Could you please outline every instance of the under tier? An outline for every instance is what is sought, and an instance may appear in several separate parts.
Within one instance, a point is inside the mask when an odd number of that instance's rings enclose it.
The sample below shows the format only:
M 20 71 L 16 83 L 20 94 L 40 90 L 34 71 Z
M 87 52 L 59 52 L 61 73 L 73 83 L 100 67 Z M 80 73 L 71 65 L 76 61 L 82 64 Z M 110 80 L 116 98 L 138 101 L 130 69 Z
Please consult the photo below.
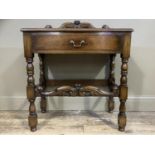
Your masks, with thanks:
M 108 84 L 108 80 L 48 80 L 47 79 L 46 84 L 49 87 L 45 87 L 43 90 L 43 87 L 38 85 L 35 90 L 36 90 L 37 96 L 114 96 L 118 96 L 118 86 L 116 85 L 113 86 L 113 90 L 111 92 L 111 89 L 109 85 Z

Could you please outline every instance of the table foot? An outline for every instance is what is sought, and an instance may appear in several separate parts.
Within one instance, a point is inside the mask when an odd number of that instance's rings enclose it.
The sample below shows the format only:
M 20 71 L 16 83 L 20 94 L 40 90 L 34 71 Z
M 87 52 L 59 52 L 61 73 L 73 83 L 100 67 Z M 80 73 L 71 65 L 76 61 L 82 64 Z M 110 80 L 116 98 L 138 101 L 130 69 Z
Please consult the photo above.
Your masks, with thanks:
M 37 128 L 35 126 L 34 128 L 32 127 L 29 129 L 33 132 L 37 131 Z
M 124 132 L 125 130 L 125 128 L 123 128 L 119 127 L 119 131 Z
M 46 111 L 47 107 L 47 100 L 45 96 L 42 96 L 41 98 L 40 105 L 41 111 L 42 113 L 46 113 L 47 109 Z
M 28 118 L 30 129 L 32 132 L 36 131 L 37 130 L 37 126 L 38 122 L 37 119 L 37 115 L 36 114 L 32 116 L 30 115 Z
M 119 131 L 125 131 L 126 121 L 126 115 L 124 113 L 122 114 L 119 113 L 118 118 L 118 127 Z
M 113 97 L 109 97 L 108 102 L 108 112 L 111 113 L 113 112 L 114 108 L 114 102 Z

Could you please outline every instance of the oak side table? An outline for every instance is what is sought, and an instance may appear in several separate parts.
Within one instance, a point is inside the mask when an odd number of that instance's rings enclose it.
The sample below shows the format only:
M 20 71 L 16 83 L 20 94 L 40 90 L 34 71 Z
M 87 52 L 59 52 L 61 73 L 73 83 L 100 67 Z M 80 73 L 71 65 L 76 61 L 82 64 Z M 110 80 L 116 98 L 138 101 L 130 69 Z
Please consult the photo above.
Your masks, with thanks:
M 27 98 L 30 104 L 29 109 L 29 115 L 28 120 L 31 131 L 36 131 L 37 127 L 37 114 L 35 106 L 35 97 L 40 96 L 41 98 L 40 105 L 42 113 L 46 112 L 46 108 L 47 102 L 46 97 L 49 96 L 104 96 L 108 97 L 108 108 L 109 112 L 112 112 L 114 108 L 114 101 L 113 97 L 119 97 L 120 101 L 120 105 L 118 117 L 118 128 L 120 131 L 124 131 L 126 124 L 126 108 L 125 103 L 127 99 L 128 93 L 127 79 L 128 65 L 128 61 L 130 54 L 130 50 L 131 34 L 134 29 L 122 28 L 111 28 L 105 25 L 101 28 L 96 28 L 89 23 L 80 23 L 80 21 L 74 21 L 73 23 L 69 22 L 64 24 L 58 28 L 52 28 L 52 26 L 48 25 L 44 28 L 22 28 L 24 43 L 24 52 L 27 64 Z M 70 54 L 93 54 L 94 56 L 97 54 L 103 54 L 109 55 L 109 66 L 110 64 L 109 78 L 101 80 L 90 80 L 92 79 L 85 80 L 81 79 L 71 80 L 58 80 L 56 79 L 52 80 L 45 78 L 45 58 L 44 60 L 46 54 L 63 54 L 67 55 Z M 114 70 L 115 64 L 115 58 L 116 54 L 120 54 L 121 59 L 122 63 L 121 68 L 121 72 L 120 85 L 118 86 L 115 82 Z M 40 77 L 39 84 L 35 86 L 34 73 L 34 69 L 33 62 L 34 54 L 38 54 L 40 62 Z M 49 91 L 47 87 L 50 83 L 54 89 Z M 106 85 L 108 87 L 108 91 L 106 91 L 101 87 Z

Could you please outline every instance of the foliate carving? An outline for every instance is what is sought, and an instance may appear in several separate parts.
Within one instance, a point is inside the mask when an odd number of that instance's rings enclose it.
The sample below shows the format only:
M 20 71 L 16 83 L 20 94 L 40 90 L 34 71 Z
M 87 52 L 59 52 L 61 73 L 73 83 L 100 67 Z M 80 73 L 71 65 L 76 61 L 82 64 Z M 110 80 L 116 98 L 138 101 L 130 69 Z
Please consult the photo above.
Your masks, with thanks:
M 97 87 L 91 86 L 85 86 L 81 88 L 79 92 L 80 94 L 80 96 L 107 96 L 114 95 L 112 93 L 108 92 L 102 90 Z
M 74 87 L 70 86 L 62 86 L 58 88 L 55 90 L 56 95 L 61 96 L 76 96 L 76 89 Z
M 73 21 L 75 22 L 67 22 L 60 26 L 60 28 L 94 28 L 94 26 L 92 24 L 88 23 L 82 23 L 78 20 Z
M 78 20 L 73 21 L 75 22 L 67 22 L 61 25 L 60 28 L 95 28 L 92 24 L 85 22 L 81 22 Z M 105 29 L 109 29 L 111 28 L 107 25 L 103 25 L 102 28 Z M 53 27 L 50 25 L 46 25 L 45 28 L 50 29 Z
M 110 92 L 104 91 L 98 88 L 99 87 L 89 86 L 81 86 L 81 84 L 76 84 L 73 86 L 62 86 L 57 88 L 53 91 L 49 92 L 41 92 L 40 91 L 41 95 L 50 96 L 113 96 L 114 94 Z
M 103 25 L 102 28 L 105 29 L 109 29 L 111 28 L 107 25 Z
M 46 25 L 45 28 L 49 28 L 48 29 L 53 27 L 50 25 Z

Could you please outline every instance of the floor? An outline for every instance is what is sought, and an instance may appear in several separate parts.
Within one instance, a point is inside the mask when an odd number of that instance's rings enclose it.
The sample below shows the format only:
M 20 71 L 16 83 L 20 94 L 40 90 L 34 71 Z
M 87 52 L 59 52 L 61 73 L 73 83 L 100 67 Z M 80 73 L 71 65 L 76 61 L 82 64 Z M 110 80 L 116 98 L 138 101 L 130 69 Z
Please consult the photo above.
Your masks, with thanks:
M 1 111 L 0 114 L 0 133 L 1 135 L 10 134 L 8 135 L 17 134 L 29 134 L 38 135 L 42 134 L 46 135 L 49 134 L 54 135 L 52 134 L 61 135 L 68 135 L 72 134 L 74 135 L 89 134 L 93 135 L 100 134 L 147 134 L 155 134 L 155 112 L 128 112 L 127 115 L 128 120 L 125 132 L 119 132 L 117 129 L 117 112 L 111 113 L 103 112 L 81 111 L 48 111 L 50 112 L 44 114 L 40 113 L 38 113 L 38 130 L 35 132 L 30 132 L 27 123 L 27 118 L 28 112 L 26 111 Z

